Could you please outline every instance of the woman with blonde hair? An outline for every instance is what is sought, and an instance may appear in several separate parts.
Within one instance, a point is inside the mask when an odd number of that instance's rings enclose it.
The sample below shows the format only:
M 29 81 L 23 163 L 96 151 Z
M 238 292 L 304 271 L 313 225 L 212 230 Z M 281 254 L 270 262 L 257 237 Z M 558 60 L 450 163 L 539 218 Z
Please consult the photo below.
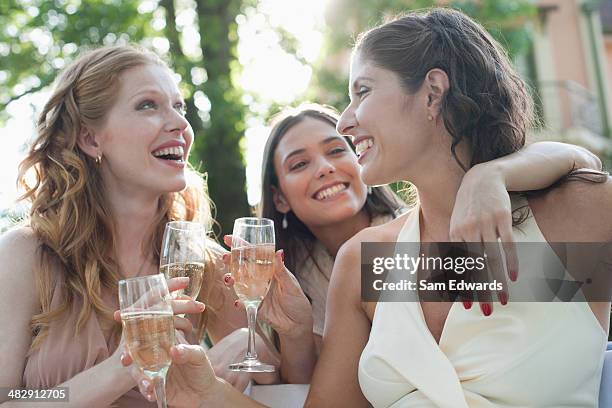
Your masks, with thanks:
M 0 335 L 0 386 L 40 389 L 61 386 L 69 387 L 69 406 L 105 406 L 114 402 L 121 406 L 150 406 L 138 392 L 131 390 L 137 383 L 120 362 L 123 343 L 120 324 L 114 322 L 112 313 L 118 305 L 117 284 L 119 279 L 159 273 L 159 259 L 162 235 L 167 221 L 183 220 L 201 223 L 209 230 L 212 222 L 209 200 L 201 177 L 188 167 L 187 160 L 193 141 L 192 130 L 184 116 L 185 105 L 168 67 L 153 53 L 130 46 L 116 46 L 97 49 L 83 54 L 58 76 L 54 91 L 44 107 L 37 125 L 37 137 L 20 167 L 20 182 L 31 205 L 30 215 L 24 225 L 3 235 L 0 240 L 0 325 L 3 329 Z M 220 318 L 209 311 L 234 302 L 219 289 L 222 248 L 208 239 L 206 273 L 202 296 L 210 306 L 206 313 L 185 318 L 175 316 L 175 324 L 193 343 L 199 343 L 205 329 L 215 342 L 242 325 L 242 312 L 236 311 L 236 320 L 227 314 Z M 185 298 L 173 301 L 174 313 L 202 313 L 204 303 Z M 176 290 L 186 286 L 183 278 L 169 281 L 170 288 Z

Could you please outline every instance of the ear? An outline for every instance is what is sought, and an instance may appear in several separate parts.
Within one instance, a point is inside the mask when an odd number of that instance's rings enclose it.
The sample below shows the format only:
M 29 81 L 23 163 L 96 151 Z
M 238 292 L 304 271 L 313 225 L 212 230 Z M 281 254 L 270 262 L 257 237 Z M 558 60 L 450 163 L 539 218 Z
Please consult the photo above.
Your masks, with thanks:
M 91 157 L 95 159 L 101 155 L 101 150 L 94 131 L 90 128 L 83 124 L 81 126 L 77 139 L 77 143 L 80 149 L 86 154 Z
M 279 188 L 271 185 L 273 200 L 276 210 L 280 212 L 285 214 L 291 210 L 291 208 L 287 200 Z
M 425 90 L 427 93 L 427 108 L 431 116 L 435 118 L 439 115 L 443 98 L 449 88 L 449 81 L 448 76 L 444 70 L 437 68 L 432 69 L 426 74 L 424 82 Z

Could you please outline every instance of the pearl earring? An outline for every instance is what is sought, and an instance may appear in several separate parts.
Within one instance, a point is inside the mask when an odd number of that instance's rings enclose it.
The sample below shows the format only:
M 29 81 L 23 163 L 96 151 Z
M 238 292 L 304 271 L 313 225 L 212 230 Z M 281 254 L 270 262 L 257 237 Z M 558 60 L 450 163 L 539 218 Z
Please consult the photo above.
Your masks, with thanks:
M 282 225 L 281 223 L 283 229 L 287 229 L 288 227 L 287 213 L 286 212 L 283 216 L 282 223 Z

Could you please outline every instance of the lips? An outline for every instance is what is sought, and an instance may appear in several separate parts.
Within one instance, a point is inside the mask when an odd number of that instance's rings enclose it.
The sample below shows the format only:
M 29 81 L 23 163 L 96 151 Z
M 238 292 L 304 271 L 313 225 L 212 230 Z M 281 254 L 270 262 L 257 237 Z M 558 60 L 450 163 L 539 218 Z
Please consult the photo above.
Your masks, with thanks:
M 374 139 L 371 137 L 359 137 L 361 138 L 357 138 L 354 142 L 356 153 L 359 156 L 361 156 L 374 145 Z
M 347 190 L 350 184 L 343 182 L 335 182 L 327 184 L 316 191 L 312 196 L 315 199 L 319 201 L 323 201 L 334 197 L 341 192 Z
M 184 162 L 185 158 L 185 143 L 181 141 L 176 140 L 174 141 L 170 141 L 163 144 L 154 149 L 151 153 L 156 158 L 164 160 L 168 160 L 180 162 Z

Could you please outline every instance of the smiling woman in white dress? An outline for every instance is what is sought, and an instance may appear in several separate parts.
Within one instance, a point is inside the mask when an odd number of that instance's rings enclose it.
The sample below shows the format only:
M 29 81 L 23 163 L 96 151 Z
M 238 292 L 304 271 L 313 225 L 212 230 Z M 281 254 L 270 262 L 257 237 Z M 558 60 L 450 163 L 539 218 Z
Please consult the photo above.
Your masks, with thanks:
M 424 13 L 412 13 L 366 32 L 358 41 L 353 55 L 350 78 L 351 101 L 338 124 L 339 132 L 351 135 L 361 155 L 362 177 L 369 186 L 409 179 L 418 189 L 419 203 L 411 212 L 380 227 L 365 229 L 346 243 L 338 254 L 330 284 L 324 345 L 314 376 L 307 406 L 440 407 L 559 406 L 596 407 L 611 304 L 607 303 L 494 303 L 491 317 L 444 302 L 366 303 L 360 300 L 360 246 L 362 241 L 420 241 L 443 242 L 458 238 L 449 235 L 452 206 L 466 169 L 517 150 L 523 145 L 532 114 L 532 104 L 526 86 L 512 68 L 505 53 L 483 28 L 458 11 L 435 9 Z M 607 214 L 612 206 L 612 183 L 605 173 L 575 173 L 569 178 L 588 178 L 596 183 L 569 181 L 529 199 L 517 198 L 516 205 L 527 204 L 531 213 L 520 225 L 505 224 L 502 231 L 485 230 L 481 236 L 462 236 L 465 241 L 494 242 L 498 235 L 513 234 L 515 241 L 608 242 L 612 239 L 612 225 Z M 330 400 L 330 395 L 339 388 L 344 391 Z

